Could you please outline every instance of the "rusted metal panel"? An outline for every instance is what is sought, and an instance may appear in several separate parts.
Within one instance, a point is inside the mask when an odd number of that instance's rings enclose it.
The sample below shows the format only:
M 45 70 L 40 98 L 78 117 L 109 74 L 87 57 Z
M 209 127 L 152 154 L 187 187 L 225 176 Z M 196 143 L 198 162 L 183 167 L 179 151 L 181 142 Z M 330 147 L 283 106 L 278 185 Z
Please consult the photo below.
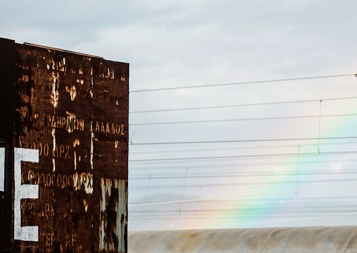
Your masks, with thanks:
M 13 249 L 18 252 L 126 252 L 127 212 L 128 144 L 128 90 L 129 67 L 127 63 L 114 62 L 91 56 L 41 46 L 15 44 L 15 127 L 15 142 L 13 206 L 14 217 L 13 228 Z
M 5 153 L 1 152 L 1 156 L 5 155 L 2 160 L 3 176 L 1 180 L 3 185 L 3 191 L 0 190 L 0 250 L 11 250 L 12 210 L 12 184 L 13 172 L 12 167 L 9 162 L 13 160 L 12 152 L 10 152 L 13 148 L 13 139 L 14 125 L 13 121 L 14 113 L 14 78 L 15 56 L 15 42 L 12 40 L 0 39 L 0 116 L 0 145 L 1 149 L 5 149 Z

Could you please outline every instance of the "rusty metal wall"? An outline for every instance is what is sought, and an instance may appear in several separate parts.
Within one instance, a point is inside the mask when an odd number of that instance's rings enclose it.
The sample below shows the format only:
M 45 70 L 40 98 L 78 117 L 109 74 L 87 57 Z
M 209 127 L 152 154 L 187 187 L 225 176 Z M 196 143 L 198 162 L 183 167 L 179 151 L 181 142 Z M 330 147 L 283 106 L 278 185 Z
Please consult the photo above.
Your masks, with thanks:
M 0 42 L 0 116 L 0 147 L 2 159 L 0 159 L 0 165 L 2 177 L 0 180 L 0 184 L 2 184 L 2 191 L 0 188 L 0 250 L 11 250 L 12 210 L 12 186 L 13 172 L 11 162 L 13 159 L 12 152 L 8 152 L 13 149 L 13 134 L 14 126 L 13 122 L 14 114 L 14 77 L 15 55 L 15 42 L 12 40 L 1 39 Z
M 14 143 L 13 213 L 14 213 L 12 245 L 14 252 L 126 252 L 127 214 L 128 146 L 128 93 L 129 64 L 125 63 L 109 61 L 102 58 L 29 44 L 15 44 L 15 59 L 14 74 L 15 78 Z

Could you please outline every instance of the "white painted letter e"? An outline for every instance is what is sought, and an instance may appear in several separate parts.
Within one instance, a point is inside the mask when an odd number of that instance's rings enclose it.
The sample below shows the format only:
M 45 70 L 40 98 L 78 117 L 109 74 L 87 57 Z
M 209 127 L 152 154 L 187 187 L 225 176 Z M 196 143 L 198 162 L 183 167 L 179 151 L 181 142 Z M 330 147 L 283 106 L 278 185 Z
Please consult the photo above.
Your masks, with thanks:
M 38 241 L 38 226 L 21 226 L 21 199 L 38 198 L 39 186 L 37 185 L 31 185 L 21 184 L 21 161 L 30 162 L 39 162 L 39 151 L 34 149 L 29 149 L 15 148 L 14 151 L 14 214 L 14 239 L 24 241 Z

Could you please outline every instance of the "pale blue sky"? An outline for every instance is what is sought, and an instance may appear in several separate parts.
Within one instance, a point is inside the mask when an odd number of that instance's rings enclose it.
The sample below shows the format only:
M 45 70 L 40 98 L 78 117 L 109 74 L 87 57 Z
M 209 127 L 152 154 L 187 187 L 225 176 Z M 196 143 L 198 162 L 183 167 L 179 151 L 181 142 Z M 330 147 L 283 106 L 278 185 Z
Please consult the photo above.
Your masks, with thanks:
M 300 0 L 267 1 L 263 0 L 239 1 L 228 0 L 220 1 L 142 1 L 0 1 L 0 37 L 14 39 L 17 43 L 29 42 L 102 56 L 107 59 L 130 62 L 130 90 L 135 91 L 141 89 L 305 77 L 357 73 L 357 30 L 356 1 Z M 188 89 L 130 94 L 130 111 L 226 105 L 348 97 L 357 95 L 356 77 L 231 86 L 215 88 Z M 224 187 L 224 183 L 240 183 L 229 178 L 184 178 L 191 173 L 202 176 L 211 173 L 247 173 L 250 169 L 227 166 L 236 163 L 275 163 L 271 161 L 260 158 L 252 160 L 207 160 L 199 162 L 190 160 L 176 161 L 136 162 L 130 163 L 130 203 L 152 202 L 200 198 L 217 197 L 231 194 L 235 196 L 241 192 L 247 193 L 249 186 L 243 189 Z M 132 126 L 130 132 L 133 143 L 154 142 L 187 141 L 321 137 L 334 135 L 357 136 L 354 117 L 346 118 L 322 119 L 319 132 L 319 118 L 304 120 L 260 121 L 150 126 Z M 335 219 L 321 218 L 288 213 L 285 220 L 265 216 L 260 225 L 253 222 L 239 223 L 226 216 L 214 224 L 204 220 L 221 213 L 222 204 L 215 204 L 216 211 L 208 218 L 201 211 L 209 206 L 195 204 L 189 205 L 161 205 L 154 208 L 159 214 L 147 212 L 151 207 L 130 208 L 129 229 L 213 228 L 255 226 L 338 225 L 357 224 L 357 216 L 348 217 L 343 213 L 336 213 Z M 149 146 L 130 146 L 130 160 L 221 156 L 258 155 L 272 153 L 296 153 L 298 145 L 311 144 L 301 149 L 305 152 L 316 152 L 315 142 L 262 143 L 205 145 Z M 230 108 L 159 113 L 131 114 L 131 123 L 268 117 L 318 115 L 320 108 L 320 103 L 310 103 Z M 322 114 L 344 114 L 357 112 L 357 100 L 323 102 Z M 336 172 L 351 171 L 356 167 L 352 156 L 330 158 L 347 162 L 318 163 L 318 169 Z M 310 202 L 300 202 L 302 207 L 314 214 L 325 213 L 331 214 L 332 207 L 340 207 L 342 199 L 331 199 L 318 201 L 319 209 Z M 326 145 L 324 150 L 330 152 L 357 150 L 357 145 Z M 284 162 L 297 162 L 295 157 L 288 161 L 277 160 L 275 165 L 265 168 L 269 171 L 289 171 Z M 269 145 L 293 145 L 289 148 L 243 149 L 248 146 L 265 146 Z M 319 180 L 347 179 L 340 175 L 320 175 Z M 306 190 L 332 185 L 326 181 L 316 185 L 310 184 Z M 219 181 L 223 186 L 219 188 L 201 187 Z M 324 191 L 315 196 L 332 197 L 332 191 Z M 350 197 L 344 202 L 353 211 L 354 203 Z M 186 208 L 195 212 L 187 212 L 188 218 L 183 217 L 179 211 Z M 196 215 L 204 222 L 195 223 L 190 219 Z M 266 179 L 260 178 L 255 185 L 258 189 Z M 346 190 L 338 196 L 347 196 L 352 190 Z M 173 175 L 164 180 L 150 178 Z M 263 172 L 262 168 L 254 167 L 254 173 Z M 159 212 L 170 209 L 170 216 Z M 198 149 L 214 149 L 199 152 L 191 151 Z M 335 185 L 346 185 L 345 181 L 339 181 Z M 294 194 L 287 194 L 287 198 L 294 199 Z M 243 178 L 243 182 L 252 182 L 247 178 Z M 285 180 L 294 182 L 295 177 Z M 166 170 L 152 169 L 159 167 Z

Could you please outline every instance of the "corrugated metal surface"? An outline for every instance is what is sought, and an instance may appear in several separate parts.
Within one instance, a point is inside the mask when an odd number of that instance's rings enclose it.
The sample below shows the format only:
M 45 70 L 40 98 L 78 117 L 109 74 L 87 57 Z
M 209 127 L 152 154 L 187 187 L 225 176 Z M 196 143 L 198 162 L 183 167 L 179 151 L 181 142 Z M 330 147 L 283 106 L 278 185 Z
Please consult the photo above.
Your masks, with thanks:
M 13 126 L 15 150 L 13 191 L 14 235 L 12 245 L 15 252 L 126 252 L 127 197 L 128 159 L 128 93 L 129 64 L 115 62 L 92 56 L 39 46 L 15 44 L 13 73 L 15 77 L 14 88 L 14 113 L 15 117 Z M 103 202 L 103 195 L 110 199 L 116 198 L 116 203 Z M 102 230 L 102 224 L 110 224 L 113 228 Z M 108 191 L 106 187 L 118 189 Z M 103 187 L 103 180 L 109 183 Z M 113 215 L 121 219 L 112 219 Z
M 251 252 L 271 252 L 308 253 L 315 252 L 348 253 L 357 252 L 357 227 L 307 227 L 303 228 L 271 228 L 249 229 L 211 230 L 162 231 L 134 232 L 129 233 L 129 253 L 136 253 L 142 252 L 151 253 L 169 253 L 177 253 L 181 252 L 190 253 L 238 252 L 246 253 Z

